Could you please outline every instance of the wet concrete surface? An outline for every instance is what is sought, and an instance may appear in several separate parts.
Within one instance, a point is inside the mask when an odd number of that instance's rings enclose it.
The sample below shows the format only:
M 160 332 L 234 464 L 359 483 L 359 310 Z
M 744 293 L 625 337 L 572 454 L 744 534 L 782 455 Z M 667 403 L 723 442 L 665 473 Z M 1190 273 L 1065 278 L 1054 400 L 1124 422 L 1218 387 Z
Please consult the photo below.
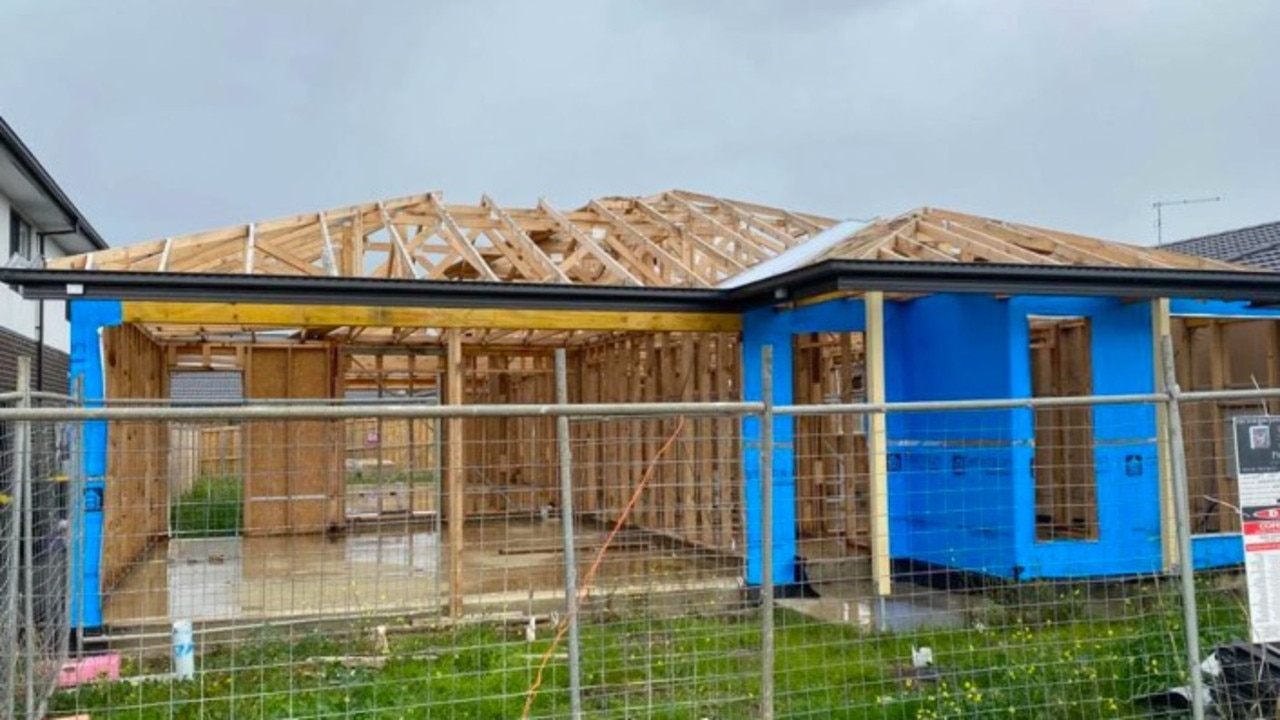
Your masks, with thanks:
M 777 605 L 825 622 L 854 625 L 866 630 L 904 632 L 926 629 L 951 629 L 971 626 L 983 613 L 997 607 L 991 601 L 976 595 L 964 595 L 934 590 L 908 583 L 892 582 L 889 595 L 882 599 L 875 596 L 870 556 L 846 548 L 841 540 L 801 540 L 799 546 L 805 573 L 815 597 L 780 599 Z
M 105 622 L 116 627 L 166 623 L 178 618 L 199 621 L 236 621 L 320 615 L 427 614 L 438 611 L 449 596 L 447 535 L 438 532 L 433 523 L 396 522 L 357 526 L 346 534 L 237 538 L 175 539 L 157 544 L 104 600 Z M 559 551 L 562 527 L 556 520 L 481 520 L 464 528 L 463 592 L 468 604 L 486 605 L 501 612 L 563 598 L 563 556 Z M 628 536 L 606 554 L 594 582 L 597 593 L 687 589 L 701 586 L 736 587 L 742 571 L 740 560 L 680 549 Z M 578 534 L 579 577 L 586 576 L 606 535 L 601 529 L 582 529 Z

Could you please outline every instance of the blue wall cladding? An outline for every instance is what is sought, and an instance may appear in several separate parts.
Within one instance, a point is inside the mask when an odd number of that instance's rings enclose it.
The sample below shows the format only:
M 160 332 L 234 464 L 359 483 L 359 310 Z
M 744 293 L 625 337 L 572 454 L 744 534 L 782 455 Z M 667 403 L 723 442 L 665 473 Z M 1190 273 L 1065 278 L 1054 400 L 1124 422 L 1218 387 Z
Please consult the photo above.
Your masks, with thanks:
M 863 331 L 865 324 L 865 307 L 861 300 L 849 299 L 831 301 L 790 310 L 777 310 L 771 307 L 759 308 L 745 313 L 743 320 L 743 384 L 745 400 L 760 400 L 762 396 L 762 350 L 765 345 L 773 346 L 773 364 L 774 404 L 790 404 L 793 399 L 792 337 L 798 333 Z M 793 438 L 794 423 L 792 417 L 777 417 L 774 422 L 773 482 L 774 494 L 773 532 L 774 550 L 773 582 L 788 585 L 798 580 L 796 510 Z M 746 417 L 743 424 L 743 436 L 747 562 L 747 583 L 758 586 L 763 577 L 760 454 L 760 420 L 754 417 Z
M 985 574 L 1009 576 L 1015 565 L 1015 517 L 1011 452 L 1012 418 L 1008 410 L 892 412 L 887 420 L 891 458 L 889 483 L 890 551 L 892 557 Z M 1009 312 L 1006 302 L 979 295 L 939 295 L 886 305 L 886 391 L 890 402 L 990 399 L 1010 397 Z
M 1018 537 L 1018 564 L 1025 569 L 1025 579 L 1145 573 L 1161 569 L 1159 478 L 1155 406 L 1148 403 L 1132 405 L 1097 405 L 1092 412 L 1099 532 L 1096 541 L 1058 540 L 1037 543 L 1033 523 L 1022 528 Z M 1013 318 L 1010 335 L 1015 398 L 1031 396 L 1028 315 L 1083 316 L 1090 319 L 1093 395 L 1147 394 L 1155 391 L 1155 365 L 1151 305 L 1108 298 L 1015 297 L 1009 302 Z M 1028 446 L 1022 467 L 1027 467 L 1025 481 L 1017 484 L 1019 514 L 1031 519 L 1035 509 L 1034 480 L 1030 474 L 1033 434 L 1032 412 L 1016 409 L 1014 425 L 1015 443 Z
M 85 486 L 82 553 L 78 563 L 79 573 L 72 578 L 72 626 L 94 629 L 102 625 L 102 605 L 100 569 L 104 522 L 103 500 L 107 465 L 107 421 L 86 421 L 83 431 L 83 465 L 86 478 Z M 101 350 L 100 332 L 103 328 L 119 325 L 122 321 L 121 303 L 113 300 L 75 300 L 70 302 L 71 332 L 71 354 L 70 365 L 72 382 L 80 378 L 86 407 L 102 407 L 106 392 Z
M 1030 409 L 961 410 L 893 413 L 888 417 L 890 552 L 894 560 L 912 560 L 991 575 L 1028 579 L 1136 574 L 1158 571 L 1162 567 L 1156 410 L 1150 404 L 1094 406 L 1092 413 L 1099 533 L 1096 540 L 1037 541 L 1035 532 L 1034 425 Z M 1083 316 L 1089 318 L 1094 395 L 1147 394 L 1154 392 L 1156 363 L 1150 303 L 1107 298 L 1021 296 L 1006 298 L 954 294 L 888 302 L 885 307 L 886 391 L 889 402 L 1030 398 L 1029 316 Z M 865 311 L 860 301 L 838 300 L 789 311 L 770 308 L 752 311 L 744 317 L 744 383 L 747 399 L 760 399 L 760 347 L 771 343 L 775 349 L 775 403 L 791 402 L 791 337 L 800 332 L 865 330 Z M 795 580 L 795 521 L 791 421 L 783 417 L 775 423 L 775 582 Z M 759 582 L 759 426 L 755 420 L 746 422 L 747 458 L 748 580 Z M 1239 539 L 1233 537 L 1196 539 L 1197 565 L 1204 567 L 1239 562 Z M 1174 314 L 1276 317 L 1280 311 L 1250 308 L 1240 303 L 1174 302 Z

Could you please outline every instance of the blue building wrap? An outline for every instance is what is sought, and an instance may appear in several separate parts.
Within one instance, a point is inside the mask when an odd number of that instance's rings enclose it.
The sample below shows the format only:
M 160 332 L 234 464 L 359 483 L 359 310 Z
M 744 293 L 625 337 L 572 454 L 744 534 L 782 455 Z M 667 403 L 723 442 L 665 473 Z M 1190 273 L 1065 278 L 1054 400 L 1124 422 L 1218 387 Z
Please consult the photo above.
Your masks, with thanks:
M 862 331 L 865 326 L 865 308 L 861 299 L 835 301 L 784 311 L 768 307 L 748 311 L 744 316 L 742 345 L 744 400 L 762 400 L 762 351 L 767 344 L 773 347 L 773 400 L 775 404 L 790 404 L 793 397 L 793 337 L 796 333 Z M 791 417 L 778 417 L 774 419 L 773 486 L 773 534 L 774 562 L 772 577 L 775 584 L 790 584 L 798 581 L 796 507 L 794 468 L 794 423 Z M 759 418 L 747 417 L 743 425 L 744 472 L 746 513 L 747 583 L 758 586 L 763 578 L 760 444 L 761 438 Z
M 893 413 L 888 420 L 890 557 L 994 576 L 1020 579 L 1115 576 L 1158 572 L 1163 565 L 1156 411 L 1152 404 L 1101 406 L 1093 408 L 1094 454 L 1099 531 L 1096 539 L 1040 541 L 1035 535 L 1034 416 L 1030 409 Z M 885 303 L 885 393 L 890 402 L 1031 398 L 1030 318 L 1034 316 L 1079 316 L 1090 320 L 1093 393 L 1101 395 L 1153 393 L 1156 368 L 1151 304 L 1111 298 L 1028 296 L 998 298 L 973 294 L 951 294 Z M 744 398 L 760 400 L 760 349 L 767 344 L 774 346 L 774 403 L 792 402 L 792 338 L 796 333 L 865 331 L 865 311 L 860 301 L 842 299 L 795 309 L 761 308 L 744 314 Z M 796 510 L 792 419 L 777 418 L 774 430 L 775 583 L 796 582 Z M 763 572 L 760 548 L 759 424 L 751 418 L 744 425 L 745 446 L 748 583 L 759 584 Z M 1195 538 L 1195 561 L 1201 567 L 1238 563 L 1242 559 L 1238 535 Z M 1246 307 L 1243 303 L 1172 301 L 1173 314 L 1276 318 L 1280 311 Z
M 1015 510 L 1011 416 L 1007 410 L 891 413 L 887 420 L 890 557 L 992 575 L 1009 576 L 1016 564 L 1014 539 L 1019 518 Z M 979 295 L 939 295 L 885 304 L 886 397 L 891 402 L 1001 398 L 1010 397 L 1012 356 L 1007 349 L 1010 319 L 1007 302 Z
M 86 629 L 102 626 L 101 558 L 104 523 L 104 496 L 107 465 L 107 421 L 95 420 L 86 422 L 83 431 L 82 459 L 86 482 L 84 488 L 82 538 L 72 546 L 81 548 L 81 554 L 77 561 L 79 571 L 72 579 L 72 626 Z M 102 360 L 100 333 L 102 328 L 118 325 L 122 323 L 121 303 L 113 300 L 74 300 L 69 303 L 71 322 L 71 347 L 70 368 L 72 383 L 80 380 L 86 407 L 101 407 L 106 394 Z

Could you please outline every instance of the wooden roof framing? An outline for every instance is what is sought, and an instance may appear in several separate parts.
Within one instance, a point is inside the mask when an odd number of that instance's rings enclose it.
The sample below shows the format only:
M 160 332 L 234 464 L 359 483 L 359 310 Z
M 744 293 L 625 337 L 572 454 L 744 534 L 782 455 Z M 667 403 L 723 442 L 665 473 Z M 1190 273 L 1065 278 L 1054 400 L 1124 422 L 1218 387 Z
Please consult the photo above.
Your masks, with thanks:
M 156 272 L 411 278 L 511 282 L 708 288 L 758 262 L 777 255 L 834 223 L 831 219 L 673 189 L 650 197 L 611 197 L 594 200 L 575 210 L 560 210 L 543 198 L 532 208 L 504 208 L 486 194 L 477 205 L 446 204 L 437 192 L 169 238 L 49 261 L 50 268 Z
M 890 219 L 873 221 L 815 258 L 812 264 L 834 259 L 1081 266 L 1245 271 L 1247 267 L 1150 248 L 1097 239 L 1075 234 L 924 206 Z
M 49 261 L 49 267 L 76 270 L 350 277 L 707 289 L 796 248 L 810 238 L 837 225 L 832 219 L 680 190 L 648 196 L 597 198 L 574 210 L 561 210 L 542 198 L 533 207 L 504 207 L 485 194 L 476 205 L 446 204 L 437 192 L 169 238 Z M 1127 245 L 1044 228 L 926 207 L 865 225 L 803 264 L 816 264 L 830 259 L 1242 271 L 1251 268 L 1149 248 Z M 330 339 L 353 347 L 438 346 L 443 342 L 444 319 L 432 315 L 435 327 L 407 315 L 386 328 L 368 319 L 386 320 L 391 315 L 352 319 L 346 316 L 301 313 L 268 322 L 251 314 L 190 313 L 186 307 L 138 320 L 157 341 L 186 344 Z M 491 320 L 464 333 L 468 345 L 527 348 L 590 341 L 611 328 L 568 330 L 555 322 L 512 327 L 512 310 L 503 309 L 503 322 Z

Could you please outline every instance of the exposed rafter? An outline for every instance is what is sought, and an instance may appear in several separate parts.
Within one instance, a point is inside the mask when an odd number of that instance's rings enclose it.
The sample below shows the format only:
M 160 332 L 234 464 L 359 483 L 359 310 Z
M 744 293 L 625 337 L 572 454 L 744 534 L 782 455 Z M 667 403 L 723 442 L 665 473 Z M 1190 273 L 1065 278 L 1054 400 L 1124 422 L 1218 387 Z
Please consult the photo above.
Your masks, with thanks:
M 534 207 L 504 208 L 485 195 L 477 205 L 445 204 L 438 192 L 416 195 L 125 246 L 86 255 L 50 260 L 49 267 L 69 269 L 440 279 L 565 284 L 706 288 L 798 244 L 835 221 L 769 207 L 674 190 L 645 198 L 600 197 L 575 210 L 563 210 L 542 199 Z
M 1225 270 L 1238 270 L 1242 267 L 1156 249 L 1100 240 L 1075 234 L 933 208 L 921 208 L 890 219 L 872 222 L 833 246 L 812 262 L 816 263 L 829 259 L 870 260 L 910 260 L 914 261 L 1147 268 Z

